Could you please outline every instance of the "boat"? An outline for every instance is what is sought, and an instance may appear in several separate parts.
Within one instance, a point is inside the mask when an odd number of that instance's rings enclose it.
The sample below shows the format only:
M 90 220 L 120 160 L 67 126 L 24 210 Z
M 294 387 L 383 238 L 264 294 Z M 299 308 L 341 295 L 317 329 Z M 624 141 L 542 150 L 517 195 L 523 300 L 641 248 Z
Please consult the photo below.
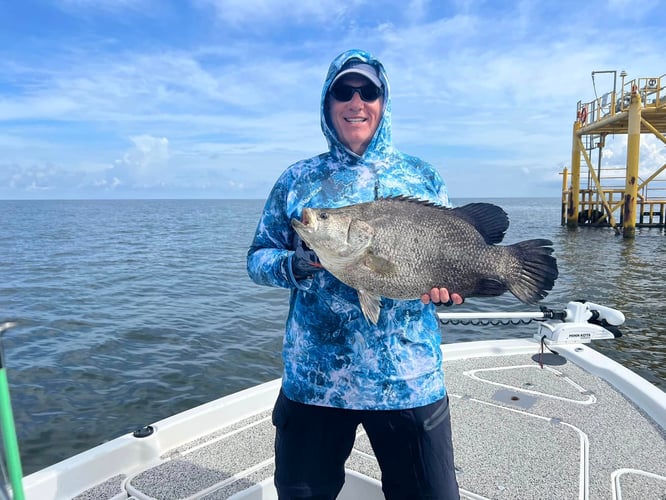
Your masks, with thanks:
M 624 319 L 622 312 L 590 302 L 573 301 L 560 311 L 546 310 L 524 313 L 440 313 L 441 321 L 495 321 L 509 325 L 516 317 L 533 321 L 537 327 L 533 337 L 443 344 L 442 349 L 450 401 L 457 476 L 462 499 L 666 499 L 666 392 L 588 346 L 594 340 L 615 338 Z M 273 429 L 271 411 L 281 385 L 278 379 L 231 394 L 136 430 L 31 474 L 22 479 L 27 500 L 72 499 L 133 499 L 137 500 L 204 499 L 262 500 L 278 498 L 273 485 Z M 381 475 L 365 432 L 360 426 L 353 451 L 346 464 L 346 481 L 339 500 L 382 500 Z

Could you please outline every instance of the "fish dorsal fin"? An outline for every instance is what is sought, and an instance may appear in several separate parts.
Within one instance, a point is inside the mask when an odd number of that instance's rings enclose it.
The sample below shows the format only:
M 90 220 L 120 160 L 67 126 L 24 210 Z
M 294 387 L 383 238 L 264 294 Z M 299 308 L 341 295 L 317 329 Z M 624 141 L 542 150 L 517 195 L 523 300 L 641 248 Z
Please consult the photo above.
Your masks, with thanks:
M 505 233 L 509 226 L 509 221 L 508 216 L 502 208 L 496 205 L 488 203 L 472 203 L 450 210 L 453 214 L 473 225 L 482 236 L 487 244 L 496 244 L 503 240 Z
M 396 200 L 413 203 L 429 206 L 437 207 L 442 208 L 448 208 L 440 203 L 435 202 L 411 196 L 403 195 L 397 195 L 393 196 L 387 196 L 378 199 L 383 200 Z
M 469 204 L 451 209 L 437 203 L 412 197 L 401 195 L 402 196 L 385 197 L 386 200 L 398 200 L 406 202 L 416 203 L 446 210 L 450 213 L 464 220 L 473 226 L 482 236 L 487 244 L 496 244 L 503 240 L 505 233 L 509 226 L 509 221 L 508 216 L 502 208 L 494 204 L 481 202 Z
M 358 296 L 362 311 L 367 321 L 375 325 L 377 324 L 381 307 L 381 297 L 378 296 L 363 290 L 358 290 Z

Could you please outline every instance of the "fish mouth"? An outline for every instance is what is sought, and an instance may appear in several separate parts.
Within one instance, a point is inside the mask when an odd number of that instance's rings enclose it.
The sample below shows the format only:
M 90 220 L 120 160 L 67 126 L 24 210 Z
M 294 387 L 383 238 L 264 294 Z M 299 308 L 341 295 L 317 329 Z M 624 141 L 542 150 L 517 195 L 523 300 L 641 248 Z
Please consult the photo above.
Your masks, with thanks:
M 315 227 L 316 219 L 311 209 L 304 208 L 302 212 L 301 218 L 300 222 L 298 219 L 292 219 L 291 222 L 292 228 L 296 230 L 299 234 L 302 232 L 308 233 L 314 231 Z
M 303 225 L 307 226 L 311 225 L 309 224 L 314 221 L 313 216 L 312 218 L 311 210 L 307 208 L 304 208 L 302 212 L 301 221 Z

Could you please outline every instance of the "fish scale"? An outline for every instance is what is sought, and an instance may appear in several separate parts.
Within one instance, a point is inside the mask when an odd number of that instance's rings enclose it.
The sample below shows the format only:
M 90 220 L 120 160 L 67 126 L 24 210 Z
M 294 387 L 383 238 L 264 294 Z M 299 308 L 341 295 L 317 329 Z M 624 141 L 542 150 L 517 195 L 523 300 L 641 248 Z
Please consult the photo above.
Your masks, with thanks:
M 487 203 L 476 203 L 452 209 L 405 197 L 394 197 L 338 208 L 305 208 L 301 220 L 293 219 L 292 226 L 302 239 L 317 255 L 323 267 L 343 282 L 357 290 L 361 307 L 366 318 L 376 325 L 380 312 L 382 296 L 393 299 L 416 299 L 434 287 L 445 288 L 464 297 L 500 295 L 508 290 L 524 303 L 533 304 L 544 298 L 554 285 L 558 272 L 551 241 L 544 239 L 527 240 L 511 245 L 499 245 L 509 224 L 507 215 L 500 207 Z

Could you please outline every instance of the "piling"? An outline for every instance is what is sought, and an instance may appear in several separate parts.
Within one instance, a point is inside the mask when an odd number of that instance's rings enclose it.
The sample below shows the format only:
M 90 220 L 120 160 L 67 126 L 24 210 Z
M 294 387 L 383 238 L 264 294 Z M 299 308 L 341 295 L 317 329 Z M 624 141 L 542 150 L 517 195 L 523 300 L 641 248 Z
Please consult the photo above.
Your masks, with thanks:
M 571 228 L 578 226 L 579 208 L 579 204 L 574 202 L 580 198 L 580 166 L 581 152 L 579 146 L 579 142 L 577 139 L 578 133 L 582 125 L 579 119 L 573 125 L 572 155 L 571 160 L 571 186 L 567 211 L 567 226 Z
M 628 135 L 626 169 L 626 175 L 624 196 L 623 219 L 624 223 L 623 228 L 623 235 L 626 239 L 635 237 L 636 215 L 636 205 L 639 170 L 640 146 L 641 100 L 636 88 L 634 87 L 631 94 L 631 101 L 628 112 Z

